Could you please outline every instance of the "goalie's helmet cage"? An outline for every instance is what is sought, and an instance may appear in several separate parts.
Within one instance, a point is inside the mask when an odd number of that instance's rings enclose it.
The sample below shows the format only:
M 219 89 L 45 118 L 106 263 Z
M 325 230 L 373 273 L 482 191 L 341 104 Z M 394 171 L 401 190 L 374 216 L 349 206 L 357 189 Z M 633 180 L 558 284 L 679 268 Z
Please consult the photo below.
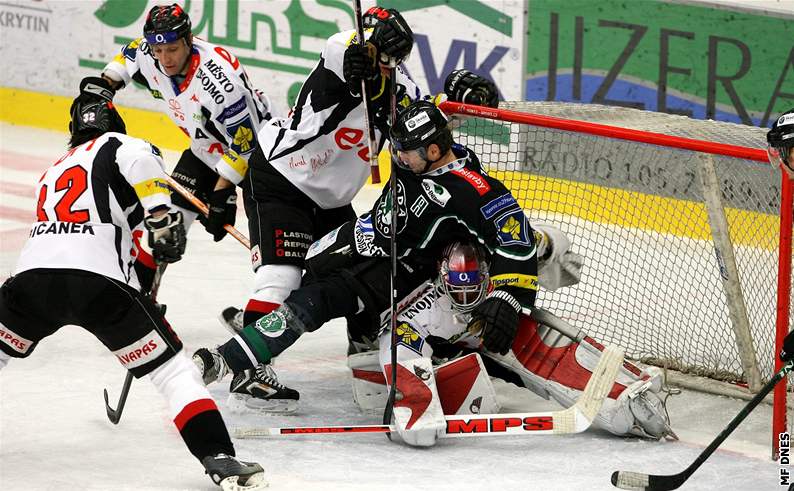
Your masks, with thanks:
M 189 17 L 182 7 L 176 4 L 166 6 L 164 5 L 152 7 L 147 16 L 143 31 L 145 39 L 150 45 L 170 43 L 176 41 L 181 38 L 185 38 L 187 42 L 191 33 L 191 21 Z
M 455 309 L 461 312 L 468 312 L 481 303 L 488 293 L 490 281 L 488 265 L 481 250 L 477 247 L 466 243 L 454 242 L 445 248 L 439 267 L 439 282 L 442 290 L 449 299 Z
M 790 168 L 794 169 L 794 163 L 789 162 L 790 157 L 794 149 L 794 109 L 791 109 L 780 116 L 775 122 L 770 130 L 767 134 L 769 160 L 774 166 L 785 165 Z

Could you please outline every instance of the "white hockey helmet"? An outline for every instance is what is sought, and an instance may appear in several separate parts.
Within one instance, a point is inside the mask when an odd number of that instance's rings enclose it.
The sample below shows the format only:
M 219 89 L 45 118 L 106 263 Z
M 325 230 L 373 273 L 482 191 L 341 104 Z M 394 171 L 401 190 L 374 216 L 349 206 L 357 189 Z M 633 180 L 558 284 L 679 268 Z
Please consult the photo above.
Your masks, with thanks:
M 488 263 L 482 250 L 477 246 L 461 242 L 453 242 L 445 248 L 439 267 L 439 280 L 441 288 L 456 309 L 461 312 L 469 312 L 486 298 L 490 283 Z

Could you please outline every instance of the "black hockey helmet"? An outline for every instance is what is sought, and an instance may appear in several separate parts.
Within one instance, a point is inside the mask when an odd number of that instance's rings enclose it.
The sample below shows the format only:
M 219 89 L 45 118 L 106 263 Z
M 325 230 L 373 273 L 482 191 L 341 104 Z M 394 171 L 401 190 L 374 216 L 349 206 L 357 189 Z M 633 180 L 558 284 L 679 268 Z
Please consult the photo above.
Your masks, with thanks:
M 780 116 L 775 122 L 770 130 L 767 134 L 768 151 L 770 162 L 774 165 L 778 165 L 783 164 L 790 168 L 794 169 L 788 162 L 789 157 L 794 150 L 794 109 L 791 109 Z
M 182 38 L 189 42 L 192 27 L 190 18 L 181 6 L 177 4 L 153 6 L 149 12 L 146 19 L 143 30 L 144 36 L 147 42 L 152 45 L 170 43 Z
M 386 9 L 376 6 L 369 9 L 362 17 L 363 28 L 374 28 L 368 41 L 376 46 L 380 62 L 387 65 L 392 59 L 398 64 L 404 62 L 410 54 L 414 43 L 412 30 L 400 13 L 395 9 Z
M 71 105 L 69 129 L 71 135 L 70 146 L 74 147 L 108 132 L 116 132 L 126 134 L 126 125 L 112 102 L 113 93 L 92 81 L 92 77 L 86 77 L 81 81 L 80 88 L 81 95 L 76 98 Z
M 451 146 L 452 141 L 451 132 L 447 127 L 448 121 L 443 112 L 432 102 L 425 100 L 420 100 L 410 104 L 399 113 L 390 131 L 390 139 L 393 147 L 399 151 L 408 151 L 422 149 L 433 143 L 438 144 L 442 154 L 446 153 Z

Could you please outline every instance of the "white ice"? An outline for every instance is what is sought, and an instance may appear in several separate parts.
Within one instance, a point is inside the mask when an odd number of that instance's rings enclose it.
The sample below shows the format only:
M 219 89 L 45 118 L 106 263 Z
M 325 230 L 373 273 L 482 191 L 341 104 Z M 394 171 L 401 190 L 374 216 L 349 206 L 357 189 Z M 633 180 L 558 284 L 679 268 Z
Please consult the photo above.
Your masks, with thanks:
M 673 426 L 681 438 L 679 442 L 656 442 L 619 438 L 594 430 L 572 436 L 541 436 L 445 440 L 431 449 L 416 449 L 389 442 L 383 435 L 309 436 L 234 441 L 240 457 L 262 463 L 273 490 L 380 489 L 598 490 L 611 490 L 610 475 L 616 469 L 662 474 L 676 473 L 686 468 L 746 402 L 687 391 L 668 400 Z M 106 419 L 101 389 L 108 388 L 114 407 L 125 375 L 121 366 L 92 335 L 70 325 L 44 341 L 28 359 L 14 360 L 0 373 L 0 490 L 215 489 L 198 462 L 187 452 L 161 400 L 147 379 L 135 380 L 119 426 L 114 426 Z M 253 279 L 246 253 L 230 236 L 215 244 L 199 225 L 191 229 L 185 260 L 168 268 L 159 297 L 168 307 L 168 318 L 189 351 L 223 342 L 229 337 L 215 318 L 225 306 L 244 304 Z M 229 426 L 283 426 L 380 423 L 380 415 L 362 415 L 352 401 L 345 355 L 347 344 L 343 324 L 337 321 L 304 336 L 278 359 L 276 368 L 282 382 L 302 393 L 300 411 L 291 417 L 230 414 L 226 405 L 228 379 L 211 388 Z M 34 188 L 42 170 L 65 151 L 66 134 L 0 123 L 0 280 L 10 275 L 34 215 Z M 769 459 L 771 444 L 771 407 L 762 404 L 682 488 L 694 490 L 779 489 L 780 466 Z M 501 400 L 513 395 L 511 410 L 538 410 L 557 407 L 513 386 L 497 384 Z M 377 190 L 367 188 L 354 203 L 359 211 L 372 202 Z M 247 233 L 244 216 L 238 216 L 237 228 Z M 177 155 L 169 152 L 166 156 L 173 165 Z

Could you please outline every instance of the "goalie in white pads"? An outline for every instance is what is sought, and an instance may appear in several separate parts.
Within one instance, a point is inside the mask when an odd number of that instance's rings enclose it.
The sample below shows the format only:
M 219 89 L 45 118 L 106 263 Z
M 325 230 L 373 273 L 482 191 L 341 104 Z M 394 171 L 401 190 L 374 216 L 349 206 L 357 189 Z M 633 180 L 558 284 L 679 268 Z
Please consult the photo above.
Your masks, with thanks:
M 439 278 L 418 288 L 402 308 L 397 320 L 398 394 L 394 406 L 395 423 L 403 440 L 411 445 L 430 446 L 445 430 L 444 414 L 496 413 L 500 410 L 486 368 L 486 363 L 494 374 L 527 388 L 546 399 L 551 397 L 565 407 L 571 407 L 580 396 L 592 373 L 604 347 L 590 337 L 576 332 L 564 321 L 541 309 L 534 309 L 532 317 L 523 314 L 511 350 L 505 355 L 483 349 L 480 328 L 471 322 L 471 312 L 485 297 L 492 286 L 488 275 L 488 264 L 481 249 L 472 245 L 456 242 L 448 247 L 440 264 Z M 647 371 L 625 361 L 612 389 L 594 421 L 595 425 L 618 435 L 634 435 L 649 438 L 675 437 L 669 425 L 663 403 L 658 395 L 661 388 L 661 378 L 658 372 Z M 387 317 L 379 341 L 380 350 L 349 355 L 349 365 L 353 371 L 354 398 L 363 410 L 379 409 L 385 405 L 391 371 L 384 368 L 390 363 L 391 336 Z M 553 272 L 539 281 L 551 290 L 577 282 L 582 258 L 568 250 L 570 243 L 562 232 L 544 224 L 533 223 L 539 238 L 540 272 Z

